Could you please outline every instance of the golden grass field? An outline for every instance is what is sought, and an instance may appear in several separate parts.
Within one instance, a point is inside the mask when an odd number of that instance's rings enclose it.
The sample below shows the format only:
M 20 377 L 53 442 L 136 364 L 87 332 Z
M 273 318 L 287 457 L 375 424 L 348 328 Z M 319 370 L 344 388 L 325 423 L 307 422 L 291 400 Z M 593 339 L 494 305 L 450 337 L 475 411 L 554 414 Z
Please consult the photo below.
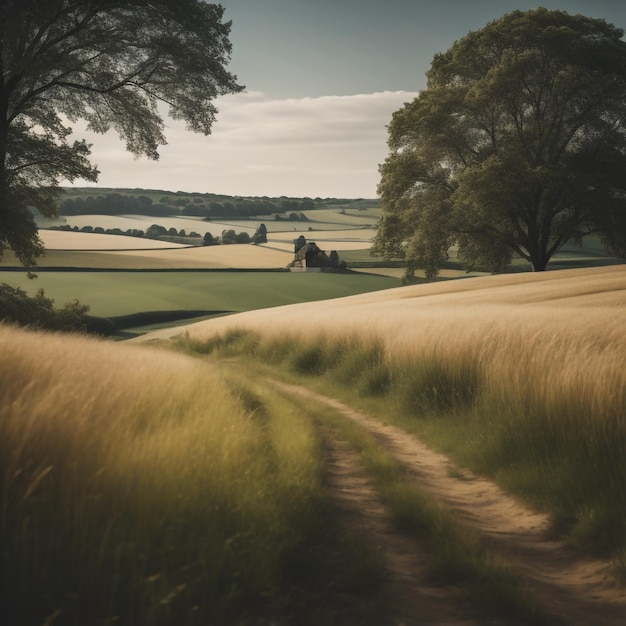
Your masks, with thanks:
M 225 354 L 249 354 L 307 375 L 325 375 L 330 384 L 339 383 L 362 397 L 379 397 L 382 419 L 399 411 L 404 425 L 455 453 L 457 461 L 498 480 L 503 486 L 550 513 L 556 528 L 566 528 L 575 542 L 615 554 L 622 571 L 626 572 L 626 488 L 624 484 L 626 429 L 626 265 L 483 277 L 403 287 L 331 300 L 322 304 L 306 303 L 239 314 L 143 335 L 140 342 L 178 336 L 182 344 L 203 353 L 222 346 Z
M 160 249 L 185 247 L 180 244 L 174 244 L 162 241 L 117 235 L 54 230 L 40 230 L 39 235 L 46 250 L 117 250 L 140 249 Z
M 287 329 L 304 337 L 322 332 L 333 335 L 353 334 L 382 339 L 390 353 L 406 354 L 436 345 L 454 351 L 465 345 L 480 343 L 490 350 L 496 350 L 496 337 L 504 354 L 510 350 L 510 342 L 515 338 L 528 342 L 544 340 L 602 346 L 606 357 L 615 353 L 624 355 L 626 324 L 623 308 L 626 304 L 626 265 L 604 267 L 479 277 L 460 281 L 449 281 L 408 286 L 328 301 L 322 306 L 314 302 L 249 312 L 186 326 L 185 331 L 193 338 L 202 338 L 234 328 L 259 330 L 266 334 L 282 334 Z M 179 333 L 181 329 L 166 329 L 145 336 L 144 341 Z
M 563 432 L 566 438 L 576 437 L 581 431 L 602 431 L 591 436 L 596 443 L 609 437 L 616 442 L 626 439 L 626 315 L 626 265 L 527 274 L 501 275 L 410 286 L 336 299 L 321 304 L 313 302 L 248 312 L 147 334 L 140 341 L 184 335 L 191 342 L 202 342 L 234 330 L 256 331 L 265 343 L 290 341 L 290 345 L 299 346 L 302 353 L 326 352 L 344 358 L 340 347 L 355 341 L 361 345 L 380 346 L 372 362 L 350 363 L 355 378 L 369 375 L 374 379 L 382 369 L 391 379 L 417 367 L 431 372 L 417 376 L 421 379 L 438 378 L 425 393 L 446 393 L 480 397 L 477 411 L 492 415 L 496 423 L 504 414 L 512 418 L 505 428 L 512 428 L 521 420 L 530 432 Z M 574 444 L 590 442 L 584 438 Z
M 322 250 L 360 250 L 369 248 L 373 231 L 333 231 L 272 233 L 267 244 L 258 245 L 242 244 L 211 246 L 190 246 L 162 241 L 117 235 L 47 230 L 40 230 L 40 236 L 46 249 L 46 255 L 38 260 L 38 267 L 55 267 L 115 269 L 269 269 L 285 268 L 293 258 L 293 241 L 302 234 L 310 241 L 316 241 Z M 19 266 L 18 262 L 9 250 L 0 261 L 0 266 Z
M 42 266 L 50 265 L 78 267 L 94 267 L 138 269 L 143 268 L 157 269 L 178 268 L 269 268 L 284 267 L 291 259 L 291 255 L 270 248 L 239 244 L 224 246 L 196 247 L 156 240 L 105 234 L 43 230 L 39 232 L 46 249 L 46 255 L 38 264 Z
M 227 377 L 227 366 L 148 345 L 176 337 L 202 354 L 202 343 L 250 330 L 253 341 L 243 345 L 242 359 L 265 354 L 266 362 L 277 366 L 281 347 L 292 365 L 324 351 L 333 376 L 351 389 L 389 390 L 381 405 L 382 420 L 405 401 L 407 423 L 426 416 L 458 430 L 461 449 L 471 450 L 479 469 L 536 498 L 535 504 L 571 525 L 576 535 L 612 553 L 626 570 L 624 530 L 626 413 L 626 265 L 493 276 L 409 286 L 330 300 L 258 310 L 152 332 L 122 344 L 80 337 L 29 332 L 0 325 L 0 538 L 4 552 L 0 556 L 0 623 L 14 611 L 24 624 L 54 623 L 55 614 L 89 616 L 83 623 L 114 623 L 121 611 L 145 625 L 192 623 L 190 615 L 201 606 L 203 623 L 239 623 L 241 603 L 281 602 L 278 573 L 292 557 L 294 545 L 314 545 L 325 506 L 321 497 L 320 447 L 311 419 L 262 382 L 249 379 L 242 365 L 239 377 Z M 210 254 L 211 248 L 172 252 Z
M 30 332 L 0 324 L 0 609 L 0 623 L 9 626 L 61 623 L 93 624 L 132 624 L 238 623 L 247 609 L 239 605 L 252 596 L 259 611 L 274 591 L 277 567 L 285 550 L 301 542 L 310 518 L 310 500 L 319 492 L 316 445 L 310 426 L 274 399 L 268 399 L 268 417 L 255 418 L 249 405 L 252 392 L 225 382 L 217 366 L 178 353 L 69 335 Z

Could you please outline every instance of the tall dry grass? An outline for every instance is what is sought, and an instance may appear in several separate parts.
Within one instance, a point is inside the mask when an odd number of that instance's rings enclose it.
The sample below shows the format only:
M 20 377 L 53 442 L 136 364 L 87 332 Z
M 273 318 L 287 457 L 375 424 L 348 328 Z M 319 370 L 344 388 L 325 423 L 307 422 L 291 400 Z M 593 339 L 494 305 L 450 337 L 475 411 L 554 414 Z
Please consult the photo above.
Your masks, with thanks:
M 216 367 L 179 354 L 70 336 L 55 336 L 21 331 L 0 325 L 0 623 L 7 626 L 51 624 L 175 624 L 246 623 L 247 618 L 271 613 L 283 568 L 294 548 L 306 540 L 321 516 L 317 440 L 309 425 L 286 407 L 260 397 L 251 406 L 250 393 L 226 385 Z
M 379 398 L 384 413 L 408 416 L 416 428 L 455 453 L 460 461 L 497 478 L 505 486 L 553 514 L 555 528 L 568 531 L 571 538 L 583 544 L 620 554 L 626 544 L 626 455 L 626 316 L 626 267 L 614 267 L 480 278 L 404 288 L 337 300 L 250 313 L 189 326 L 184 342 L 198 350 L 242 351 L 271 362 L 280 362 L 294 372 L 326 376 L 366 396 Z

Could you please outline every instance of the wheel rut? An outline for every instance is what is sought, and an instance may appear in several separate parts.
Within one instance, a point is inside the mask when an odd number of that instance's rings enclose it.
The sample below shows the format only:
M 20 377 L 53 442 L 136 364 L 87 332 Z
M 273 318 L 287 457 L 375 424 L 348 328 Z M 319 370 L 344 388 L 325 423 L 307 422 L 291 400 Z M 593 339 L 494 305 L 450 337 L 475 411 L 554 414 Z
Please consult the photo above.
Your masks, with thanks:
M 370 548 L 376 550 L 384 565 L 382 592 L 387 610 L 394 626 L 477 626 L 480 622 L 467 616 L 474 613 L 459 587 L 428 582 L 427 555 L 417 541 L 395 531 L 389 514 L 371 480 L 363 467 L 358 454 L 346 443 L 337 439 L 330 430 L 324 428 L 324 439 L 327 458 L 327 478 L 344 522 L 365 540 Z
M 554 617 L 554 624 L 573 626 L 623 626 L 626 622 L 626 588 L 613 575 L 611 562 L 579 553 L 561 541 L 549 538 L 549 516 L 530 510 L 503 492 L 493 483 L 466 470 L 459 471 L 446 456 L 434 451 L 405 431 L 357 411 L 337 400 L 314 392 L 307 388 L 271 380 L 271 384 L 290 395 L 328 407 L 364 428 L 377 438 L 383 447 L 404 465 L 418 486 L 455 514 L 458 522 L 477 532 L 492 552 L 502 556 L 524 575 L 534 596 L 542 608 Z M 424 578 L 426 558 L 420 546 L 395 532 L 382 504 L 354 453 L 331 437 L 327 437 L 332 485 L 338 499 L 357 527 L 365 528 L 386 559 L 388 573 L 387 590 L 401 625 L 446 624 L 453 626 L 476 624 L 469 609 L 462 615 L 450 608 L 460 597 L 457 589 L 429 587 Z

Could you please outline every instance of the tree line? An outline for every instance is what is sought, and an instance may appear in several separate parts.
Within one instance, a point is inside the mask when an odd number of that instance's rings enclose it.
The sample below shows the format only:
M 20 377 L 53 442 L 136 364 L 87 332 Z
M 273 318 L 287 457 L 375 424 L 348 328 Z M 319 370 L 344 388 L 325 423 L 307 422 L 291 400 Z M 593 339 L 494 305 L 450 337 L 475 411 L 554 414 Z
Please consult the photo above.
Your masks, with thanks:
M 158 203 L 145 195 L 131 195 L 114 192 L 107 194 L 73 197 L 62 200 L 59 205 L 58 212 L 60 216 L 85 215 L 123 215 L 128 214 L 147 215 L 156 217 L 179 216 L 197 217 L 202 219 L 237 218 L 246 219 L 260 216 L 281 215 L 315 209 L 316 205 L 314 201 L 307 199 L 276 200 L 262 199 L 234 199 L 222 202 L 208 201 L 196 196 L 176 198 L 164 197 Z

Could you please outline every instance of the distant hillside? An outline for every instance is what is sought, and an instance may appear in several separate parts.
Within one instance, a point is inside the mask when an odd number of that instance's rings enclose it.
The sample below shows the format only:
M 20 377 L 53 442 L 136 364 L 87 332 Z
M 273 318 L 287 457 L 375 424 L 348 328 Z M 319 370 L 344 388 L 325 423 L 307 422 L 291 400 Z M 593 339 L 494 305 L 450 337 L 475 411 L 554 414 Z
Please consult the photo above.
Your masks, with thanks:
M 375 199 L 310 198 L 278 197 L 254 197 L 232 196 L 208 193 L 173 192 L 158 190 L 95 188 L 70 188 L 66 187 L 58 206 L 60 215 L 80 215 L 97 214 L 112 215 L 135 214 L 159 217 L 172 216 L 190 216 L 210 219 L 231 218 L 243 219 L 263 216 L 286 217 L 292 219 L 300 219 L 302 211 L 333 208 L 352 210 L 360 210 L 379 206 L 379 200 Z

